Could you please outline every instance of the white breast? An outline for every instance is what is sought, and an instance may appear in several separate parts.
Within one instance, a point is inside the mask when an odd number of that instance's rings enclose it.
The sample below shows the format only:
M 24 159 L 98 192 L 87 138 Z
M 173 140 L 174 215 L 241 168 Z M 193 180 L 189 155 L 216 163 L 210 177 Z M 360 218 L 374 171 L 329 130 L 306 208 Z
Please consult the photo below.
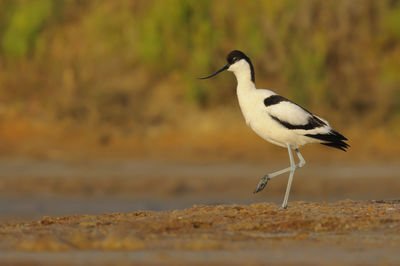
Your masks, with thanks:
M 286 144 L 279 141 L 280 134 L 280 130 L 275 128 L 277 127 L 276 122 L 271 119 L 266 110 L 264 103 L 264 99 L 276 93 L 268 90 L 259 89 L 255 89 L 254 84 L 250 84 L 242 86 L 238 85 L 237 92 L 238 99 L 241 110 L 244 117 L 247 125 L 261 137 L 266 140 L 276 145 L 285 147 Z
M 276 94 L 272 91 L 263 89 L 255 89 L 254 85 L 250 86 L 241 86 L 239 85 L 237 89 L 238 100 L 242 112 L 248 126 L 262 138 L 276 145 L 284 147 L 288 144 L 295 148 L 296 148 L 310 142 L 317 142 L 317 140 L 309 140 L 309 138 L 305 138 L 298 130 L 289 130 L 284 127 L 272 119 L 264 103 L 264 99 Z

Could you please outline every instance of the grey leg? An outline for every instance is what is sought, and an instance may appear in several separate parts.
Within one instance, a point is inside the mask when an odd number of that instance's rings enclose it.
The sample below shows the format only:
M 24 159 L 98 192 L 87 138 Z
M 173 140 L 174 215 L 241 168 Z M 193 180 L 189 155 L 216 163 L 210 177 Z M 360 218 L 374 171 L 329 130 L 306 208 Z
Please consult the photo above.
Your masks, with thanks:
M 268 174 L 261 178 L 261 179 L 253 193 L 255 193 L 259 192 L 264 189 L 267 184 L 269 180 L 277 176 L 287 172 L 291 171 L 292 167 L 293 166 L 291 166 L 284 169 Z M 295 168 L 300 168 L 304 166 L 306 162 L 300 153 L 298 149 L 295 149 L 295 151 L 300 161 L 296 166 L 295 164 Z
M 287 145 L 288 149 L 289 156 L 290 160 L 291 169 L 290 170 L 290 174 L 289 178 L 285 195 L 284 200 L 282 204 L 281 209 L 286 209 L 290 192 L 291 186 L 293 179 L 294 174 L 296 167 L 290 145 Z
M 296 147 L 295 151 L 300 161 L 296 166 L 296 169 L 299 168 L 303 167 L 306 163 L 306 162 L 301 154 L 297 148 Z

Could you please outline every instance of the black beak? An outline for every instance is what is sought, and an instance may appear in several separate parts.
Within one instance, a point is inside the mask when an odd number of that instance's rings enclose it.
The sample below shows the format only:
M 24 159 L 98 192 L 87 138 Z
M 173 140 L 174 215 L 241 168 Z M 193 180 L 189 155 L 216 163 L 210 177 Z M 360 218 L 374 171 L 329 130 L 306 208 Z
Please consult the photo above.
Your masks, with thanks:
M 228 64 L 226 65 L 219 70 L 215 72 L 216 73 L 210 75 L 206 77 L 198 78 L 199 79 L 207 79 L 215 76 L 221 72 L 227 70 L 230 66 L 230 64 Z

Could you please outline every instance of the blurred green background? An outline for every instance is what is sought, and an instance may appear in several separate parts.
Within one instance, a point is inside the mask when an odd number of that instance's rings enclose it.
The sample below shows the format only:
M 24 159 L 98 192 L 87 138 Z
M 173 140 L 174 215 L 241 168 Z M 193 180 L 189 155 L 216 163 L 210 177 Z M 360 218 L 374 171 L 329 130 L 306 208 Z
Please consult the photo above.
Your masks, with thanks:
M 354 152 L 372 157 L 378 153 L 388 156 L 399 153 L 400 120 L 400 1 L 388 0 L 375 1 L 359 0 L 318 1 L 310 0 L 255 1 L 229 0 L 211 1 L 157 0 L 82 1 L 78 0 L 1 0 L 0 5 L 0 132 L 2 154 L 58 155 L 82 152 L 83 148 L 97 149 L 106 147 L 108 155 L 165 156 L 160 150 L 167 149 L 183 156 L 205 152 L 210 154 L 232 150 L 238 154 L 245 150 L 268 150 L 270 145 L 266 144 L 259 148 L 261 141 L 246 128 L 236 102 L 234 77 L 227 73 L 209 81 L 200 81 L 194 78 L 209 74 L 225 64 L 225 57 L 230 50 L 239 49 L 249 55 L 255 65 L 257 87 L 271 89 L 295 101 L 330 121 L 335 128 L 349 138 Z

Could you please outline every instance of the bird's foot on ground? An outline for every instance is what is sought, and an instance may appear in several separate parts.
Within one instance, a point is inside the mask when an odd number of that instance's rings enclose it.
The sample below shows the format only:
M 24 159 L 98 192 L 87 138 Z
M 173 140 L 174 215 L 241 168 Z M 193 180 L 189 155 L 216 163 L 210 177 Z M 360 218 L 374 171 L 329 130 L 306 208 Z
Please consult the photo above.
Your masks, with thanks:
M 270 179 L 268 175 L 267 175 L 262 178 L 261 179 L 256 188 L 253 192 L 254 194 L 259 192 L 263 190 L 267 184 Z

